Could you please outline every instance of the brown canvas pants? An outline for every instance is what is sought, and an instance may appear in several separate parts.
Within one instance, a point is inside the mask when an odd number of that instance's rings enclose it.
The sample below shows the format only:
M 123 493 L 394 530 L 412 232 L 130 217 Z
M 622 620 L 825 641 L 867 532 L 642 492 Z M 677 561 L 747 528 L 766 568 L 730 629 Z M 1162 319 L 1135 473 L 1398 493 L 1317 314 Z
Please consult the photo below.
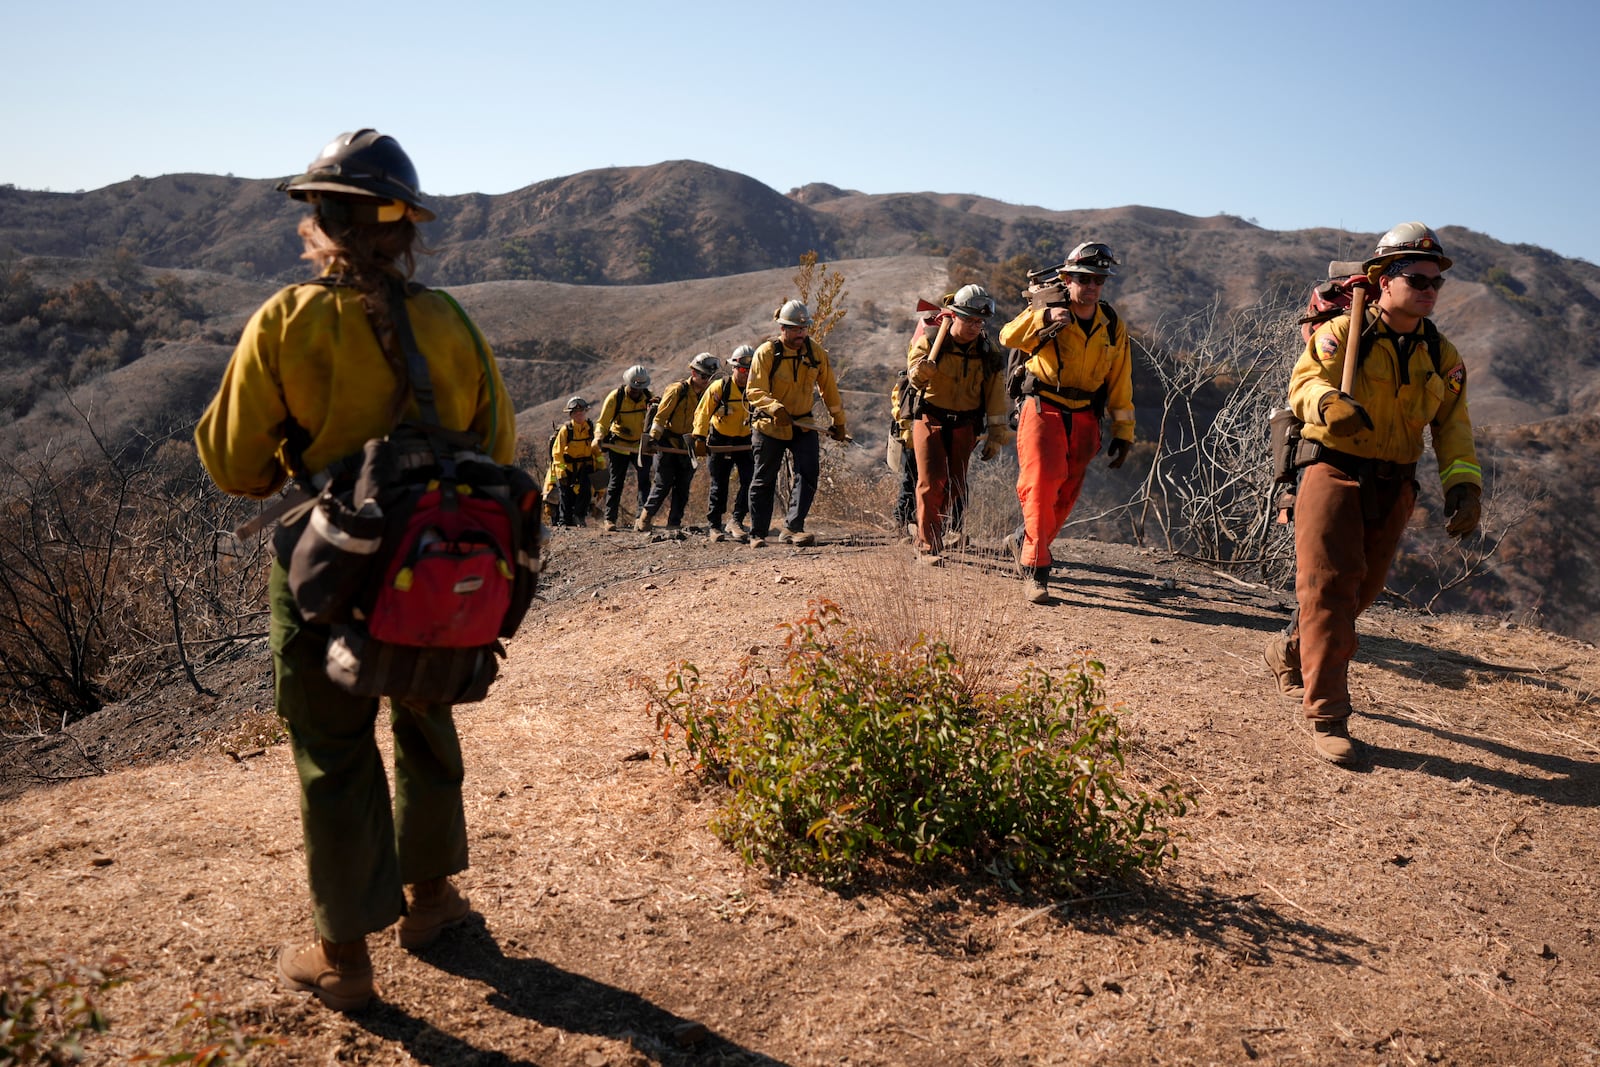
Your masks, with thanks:
M 1382 590 L 1416 500 L 1416 483 L 1410 478 L 1379 480 L 1371 487 L 1365 516 L 1359 480 L 1327 463 L 1316 463 L 1303 470 L 1295 511 L 1298 629 L 1289 640 L 1297 644 L 1305 686 L 1304 715 L 1310 720 L 1341 720 L 1350 714 L 1348 667 L 1358 647 L 1356 620 Z
M 970 423 L 954 423 L 946 430 L 945 423 L 921 416 L 912 423 L 913 444 L 918 480 L 916 489 L 918 534 L 917 547 L 920 552 L 937 554 L 942 551 L 944 534 L 961 529 L 967 495 L 968 468 L 976 437 L 976 427 Z

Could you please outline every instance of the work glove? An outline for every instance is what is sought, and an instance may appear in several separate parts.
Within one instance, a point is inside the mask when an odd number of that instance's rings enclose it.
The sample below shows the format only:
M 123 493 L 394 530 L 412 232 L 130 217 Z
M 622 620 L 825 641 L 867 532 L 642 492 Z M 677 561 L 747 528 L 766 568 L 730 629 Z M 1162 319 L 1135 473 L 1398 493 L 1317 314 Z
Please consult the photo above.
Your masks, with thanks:
M 910 370 L 908 377 L 911 384 L 919 389 L 926 388 L 932 381 L 937 371 L 936 365 L 930 359 L 922 358 Z
M 694 436 L 692 446 L 693 454 L 698 458 L 706 458 L 708 455 L 708 446 L 707 439 L 702 436 Z
M 852 440 L 842 422 L 834 421 L 828 431 L 830 437 L 834 440 L 841 443 L 848 443 Z
M 1107 449 L 1108 467 L 1112 469 L 1121 468 L 1131 452 L 1131 442 L 1120 438 L 1113 438 Z
M 1446 526 L 1447 533 L 1459 540 L 1478 529 L 1481 516 L 1481 490 L 1479 486 L 1468 483 L 1462 483 L 1451 487 L 1445 494 L 1445 512 L 1450 518 Z
M 608 458 L 604 450 L 597 450 L 594 458 L 596 470 L 605 470 L 608 463 Z
M 786 409 L 780 406 L 772 414 L 772 419 L 775 429 L 782 430 L 787 430 L 792 428 L 793 422 L 792 418 Z
M 669 435 L 668 429 L 663 426 L 656 426 L 651 429 L 650 434 L 651 440 L 660 445 L 664 445 Z
M 1319 411 L 1327 428 L 1336 436 L 1347 437 L 1353 436 L 1363 429 L 1372 430 L 1374 425 L 1369 414 L 1354 398 L 1342 392 L 1328 392 L 1319 403 Z
M 980 456 L 981 460 L 986 461 L 992 460 L 998 456 L 1004 447 L 1004 442 L 993 434 L 986 436 Z

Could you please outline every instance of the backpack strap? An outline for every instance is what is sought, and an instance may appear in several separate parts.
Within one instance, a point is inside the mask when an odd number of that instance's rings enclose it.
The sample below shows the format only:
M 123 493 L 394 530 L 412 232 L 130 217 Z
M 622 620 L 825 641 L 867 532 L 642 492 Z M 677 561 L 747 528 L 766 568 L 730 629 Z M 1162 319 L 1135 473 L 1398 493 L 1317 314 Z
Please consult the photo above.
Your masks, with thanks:
M 1419 329 L 1407 334 L 1394 334 L 1394 338 L 1401 385 L 1410 385 L 1409 359 L 1416 343 L 1420 340 L 1428 350 L 1436 374 L 1442 375 L 1442 356 L 1439 330 L 1430 318 L 1424 318 Z M 1378 330 L 1363 327 L 1358 346 L 1357 368 L 1363 364 L 1378 338 Z

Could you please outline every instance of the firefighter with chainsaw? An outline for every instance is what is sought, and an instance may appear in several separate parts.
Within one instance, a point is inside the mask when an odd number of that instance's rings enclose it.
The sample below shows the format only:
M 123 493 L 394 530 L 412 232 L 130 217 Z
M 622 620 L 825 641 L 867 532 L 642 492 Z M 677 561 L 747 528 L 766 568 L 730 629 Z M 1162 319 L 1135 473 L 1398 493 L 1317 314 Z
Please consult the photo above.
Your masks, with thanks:
M 915 544 L 918 562 L 938 564 L 947 539 L 961 538 L 967 493 L 968 463 L 979 438 L 983 439 L 982 459 L 993 460 L 1009 440 L 1009 401 L 1006 391 L 1004 358 L 986 336 L 985 325 L 994 312 L 995 302 L 983 287 L 970 283 L 959 288 L 935 317 L 937 329 L 920 329 L 907 350 L 907 372 L 913 392 L 911 431 L 918 479 L 916 489 L 917 512 Z
M 849 443 L 843 405 L 827 351 L 809 337 L 812 322 L 809 308 L 799 300 L 788 300 L 773 313 L 779 328 L 779 338 L 764 342 L 754 353 L 747 391 L 753 427 L 754 470 L 750 498 L 751 546 L 766 546 L 783 456 L 790 455 L 795 475 L 782 540 L 802 547 L 815 544 L 815 536 L 804 527 L 817 490 L 820 473 L 820 440 L 812 412 L 815 394 L 819 391 L 832 419 L 828 435 L 840 443 Z
M 512 461 L 516 437 L 513 407 L 485 339 L 446 294 L 407 284 L 420 244 L 417 224 L 434 218 L 418 188 L 415 166 L 394 139 L 365 128 L 328 143 L 307 171 L 278 187 L 314 210 L 298 224 L 306 258 L 322 272 L 317 284 L 293 284 L 271 297 L 248 321 L 214 397 L 194 432 L 198 453 L 219 488 L 230 494 L 266 499 L 292 479 L 299 485 L 321 486 L 371 439 L 385 436 L 404 418 L 418 419 L 422 409 L 406 352 L 420 350 L 431 382 L 431 405 L 443 430 L 463 432 L 500 464 Z M 373 995 L 373 973 L 365 938 L 396 923 L 400 947 L 419 950 L 469 914 L 469 904 L 450 879 L 468 866 L 462 754 L 450 705 L 391 701 L 394 774 L 393 801 L 374 731 L 380 700 L 353 696 L 331 682 L 324 665 L 330 630 L 304 620 L 287 586 L 286 555 L 306 521 L 286 521 L 279 527 L 268 585 L 277 711 L 284 719 L 300 784 L 300 806 L 316 937 L 281 948 L 276 965 L 281 981 L 340 1010 L 359 1010 Z
M 1000 333 L 1001 344 L 1028 356 L 1016 387 L 1019 394 L 1017 437 L 1019 468 L 1017 493 L 1023 515 L 1023 537 L 1016 547 L 1023 574 L 1025 599 L 1044 604 L 1049 598 L 1050 547 L 1076 504 L 1090 462 L 1100 449 L 1102 413 L 1110 412 L 1113 436 L 1107 451 L 1110 468 L 1121 467 L 1130 453 L 1135 430 L 1130 348 L 1126 328 L 1110 304 L 1099 299 L 1118 262 L 1104 243 L 1087 242 L 1076 246 L 1059 269 L 1062 300 L 1041 299 L 1006 325 Z
M 606 396 L 595 424 L 597 439 L 605 452 L 608 472 L 604 509 L 604 531 L 614 532 L 617 528 L 622 493 L 629 470 L 634 470 L 638 510 L 643 510 L 649 493 L 653 456 L 643 450 L 646 413 L 653 398 L 650 391 L 651 377 L 643 365 L 634 365 L 624 373 L 621 385 Z
M 635 529 L 642 532 L 651 530 L 655 516 L 665 503 L 668 509 L 665 530 L 671 536 L 678 536 L 695 469 L 695 455 L 691 449 L 696 407 L 712 378 L 719 371 L 719 361 L 710 352 L 700 352 L 689 363 L 689 375 L 667 387 L 657 407 L 649 429 L 650 446 L 656 454 L 654 478 L 649 496 L 635 523 Z
M 568 420 L 557 430 L 551 445 L 550 465 L 560 496 L 558 524 L 569 527 L 586 526 L 592 498 L 594 473 L 608 463 L 604 451 L 599 444 L 595 425 L 588 420 L 588 403 L 582 396 L 574 396 L 564 405 Z
M 754 350 L 750 345 L 740 345 L 734 351 L 727 362 L 731 373 L 713 380 L 701 397 L 696 410 L 692 447 L 697 458 L 707 461 L 710 475 L 707 510 L 708 538 L 714 542 L 727 538 L 742 543 L 749 539 L 743 524 L 748 513 L 749 493 L 753 467 L 750 414 L 745 392 Z M 728 505 L 731 475 L 737 469 L 740 489 Z M 725 530 L 722 522 L 725 509 L 732 512 Z
M 1358 762 L 1360 745 L 1349 735 L 1348 667 L 1357 649 L 1356 620 L 1382 590 L 1417 498 L 1416 470 L 1426 428 L 1437 456 L 1449 534 L 1461 539 L 1477 529 L 1480 517 L 1481 478 L 1468 410 L 1465 365 L 1456 349 L 1429 320 L 1451 262 L 1434 232 L 1418 221 L 1399 225 L 1382 236 L 1357 285 L 1377 298 L 1375 308 L 1361 307 L 1355 337 L 1351 326 L 1357 308 L 1318 327 L 1301 353 L 1291 375 L 1288 406 L 1303 424 L 1295 462 L 1302 472 L 1294 510 L 1297 611 L 1288 631 L 1269 642 L 1265 656 L 1284 701 L 1300 708 L 1311 726 L 1315 754 L 1340 766 Z

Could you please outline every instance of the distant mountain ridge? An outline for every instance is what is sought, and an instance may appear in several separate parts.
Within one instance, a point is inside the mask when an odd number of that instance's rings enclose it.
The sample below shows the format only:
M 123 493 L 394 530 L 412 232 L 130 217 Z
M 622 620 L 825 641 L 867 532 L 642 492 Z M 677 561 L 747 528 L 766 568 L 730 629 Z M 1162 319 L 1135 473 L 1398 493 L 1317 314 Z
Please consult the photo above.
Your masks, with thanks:
M 865 194 L 815 182 L 784 195 L 745 175 L 687 160 L 650 166 L 600 169 L 543 181 L 512 192 L 434 198 L 440 218 L 424 234 L 440 254 L 425 258 L 418 275 L 429 284 L 454 285 L 503 280 L 541 280 L 594 285 L 634 285 L 723 276 L 790 266 L 809 249 L 828 261 L 903 255 L 965 255 L 988 263 L 1055 264 L 1078 241 L 1091 238 L 1112 243 L 1125 263 L 1110 297 L 1140 327 L 1200 311 L 1218 301 L 1225 310 L 1245 306 L 1274 291 L 1303 292 L 1331 259 L 1360 258 L 1377 237 L 1327 228 L 1274 233 L 1232 216 L 1195 217 L 1147 206 L 1057 212 L 959 193 Z M 1510 245 L 1460 227 L 1443 227 L 1440 233 L 1456 262 L 1437 317 L 1447 333 L 1460 333 L 1474 373 L 1474 400 L 1481 419 L 1498 423 L 1519 423 L 1593 409 L 1600 400 L 1600 268 L 1534 246 Z M 274 181 L 188 174 L 132 180 L 85 193 L 43 193 L 0 187 L 0 260 L 24 255 L 103 259 L 124 250 L 148 268 L 194 268 L 260 281 L 286 282 L 306 273 L 293 227 L 304 208 L 274 191 Z

